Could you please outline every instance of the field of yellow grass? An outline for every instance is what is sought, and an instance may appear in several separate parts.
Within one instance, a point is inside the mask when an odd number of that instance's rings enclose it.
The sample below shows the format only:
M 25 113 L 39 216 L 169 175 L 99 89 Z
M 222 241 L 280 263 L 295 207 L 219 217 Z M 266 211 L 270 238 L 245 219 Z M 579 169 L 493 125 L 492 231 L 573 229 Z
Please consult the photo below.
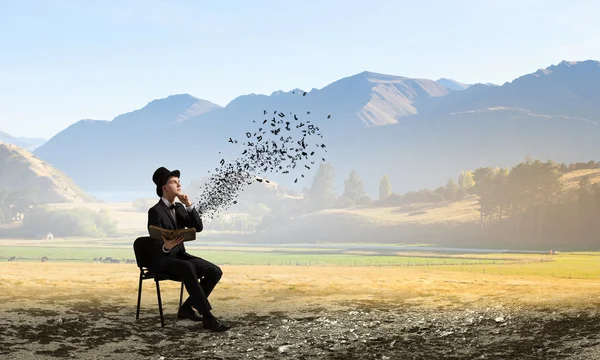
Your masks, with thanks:
M 371 307 L 398 308 L 406 307 L 451 309 L 462 308 L 482 308 L 499 305 L 512 308 L 596 308 L 600 303 L 600 280 L 576 279 L 485 273 L 446 271 L 441 268 L 413 267 L 318 267 L 276 266 L 222 266 L 224 276 L 211 297 L 213 305 L 220 314 L 238 315 L 249 313 L 264 314 L 274 312 L 307 312 L 318 309 L 341 309 Z M 43 263 L 7 263 L 0 263 L 1 308 L 5 309 L 42 304 L 74 304 L 83 301 L 131 307 L 133 313 L 135 309 L 139 271 L 135 265 L 111 264 Z M 161 287 L 166 312 L 175 312 L 179 293 L 179 284 L 165 281 Z M 146 308 L 156 308 L 156 292 L 152 281 L 145 281 L 142 304 Z
M 340 209 L 335 209 L 322 211 L 323 214 L 344 214 L 369 219 L 372 223 L 384 226 L 388 226 L 408 224 L 419 225 L 439 224 L 444 225 L 457 225 L 476 221 L 480 218 L 480 214 L 478 210 L 478 203 L 476 197 L 469 197 L 468 199 L 446 204 L 415 204 L 410 207 L 398 208 L 400 207 L 374 208 Z
M 574 171 L 564 174 L 562 178 L 567 188 L 573 188 L 578 186 L 579 182 L 582 178 L 587 176 L 588 180 L 593 184 L 600 182 L 600 169 L 584 169 L 580 170 Z

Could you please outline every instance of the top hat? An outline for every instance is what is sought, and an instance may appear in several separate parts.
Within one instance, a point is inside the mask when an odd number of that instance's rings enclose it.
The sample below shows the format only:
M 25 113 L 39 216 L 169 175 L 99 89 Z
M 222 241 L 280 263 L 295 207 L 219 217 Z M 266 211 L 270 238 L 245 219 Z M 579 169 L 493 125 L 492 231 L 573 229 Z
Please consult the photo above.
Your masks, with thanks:
M 162 197 L 163 192 L 162 190 L 162 186 L 165 185 L 168 179 L 173 176 L 180 177 L 180 170 L 175 170 L 171 171 L 163 167 L 159 167 L 154 173 L 152 179 L 155 184 L 157 185 L 156 192 L 159 197 Z

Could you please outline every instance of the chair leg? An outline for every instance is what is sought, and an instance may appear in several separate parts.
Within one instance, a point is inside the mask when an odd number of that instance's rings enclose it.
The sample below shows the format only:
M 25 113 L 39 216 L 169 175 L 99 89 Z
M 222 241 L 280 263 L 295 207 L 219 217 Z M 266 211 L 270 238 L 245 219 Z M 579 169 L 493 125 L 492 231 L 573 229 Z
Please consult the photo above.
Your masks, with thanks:
M 180 295 L 179 306 L 178 310 L 181 309 L 182 303 L 182 298 L 183 294 L 184 284 L 182 281 L 181 284 Z
M 142 273 L 140 272 L 139 284 L 138 289 L 138 298 L 137 303 L 136 320 L 140 319 L 139 318 L 141 301 L 142 281 Z
M 164 327 L 164 319 L 162 307 L 161 297 L 159 283 L 158 281 L 155 281 L 156 285 L 158 302 L 160 317 L 161 323 L 161 327 Z

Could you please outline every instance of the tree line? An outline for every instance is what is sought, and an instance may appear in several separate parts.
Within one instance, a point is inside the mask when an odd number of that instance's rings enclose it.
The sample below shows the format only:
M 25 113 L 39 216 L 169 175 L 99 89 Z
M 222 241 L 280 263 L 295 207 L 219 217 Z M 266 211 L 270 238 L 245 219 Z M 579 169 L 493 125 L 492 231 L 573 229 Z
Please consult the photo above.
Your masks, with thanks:
M 86 208 L 64 209 L 52 209 L 44 204 L 37 204 L 35 200 L 35 189 L 31 188 L 24 189 L 0 190 L 0 225 L 7 224 L 17 221 L 22 221 L 22 227 L 5 232 L 5 236 L 26 237 L 37 237 L 51 233 L 55 236 L 63 237 L 74 236 L 86 236 L 95 237 L 116 236 L 118 232 L 116 223 L 106 210 L 94 211 Z
M 600 168 L 600 162 L 591 161 L 566 164 L 527 158 L 511 168 L 481 167 L 471 171 L 463 171 L 456 179 L 449 179 L 446 184 L 433 190 L 426 189 L 399 194 L 392 191 L 389 177 L 384 174 L 380 180 L 378 199 L 372 200 L 365 193 L 364 184 L 355 171 L 351 172 L 345 180 L 342 194 L 338 196 L 334 193 L 335 171 L 331 164 L 321 164 L 314 178 L 310 188 L 306 190 L 304 199 L 305 211 L 317 211 L 332 208 L 391 206 L 399 206 L 420 203 L 442 203 L 462 200 L 469 196 L 476 196 L 480 217 L 479 228 L 482 236 L 513 240 L 519 243 L 544 244 L 564 244 L 565 242 L 582 245 L 593 244 L 600 229 L 600 183 L 592 183 L 590 176 L 583 176 L 574 184 L 569 185 L 564 179 L 567 174 L 577 170 L 594 169 Z
M 575 170 L 599 168 L 597 163 L 590 162 L 584 167 L 580 167 L 580 163 L 567 166 L 550 161 L 526 160 L 509 169 L 478 168 L 473 172 L 474 192 L 479 198 L 480 226 L 487 229 L 486 236 L 501 238 L 509 238 L 518 243 L 541 244 L 559 244 L 588 245 L 597 242 L 596 238 L 600 230 L 597 219 L 600 214 L 600 183 L 592 184 L 590 176 L 583 176 L 574 184 L 570 184 L 563 179 L 564 175 Z

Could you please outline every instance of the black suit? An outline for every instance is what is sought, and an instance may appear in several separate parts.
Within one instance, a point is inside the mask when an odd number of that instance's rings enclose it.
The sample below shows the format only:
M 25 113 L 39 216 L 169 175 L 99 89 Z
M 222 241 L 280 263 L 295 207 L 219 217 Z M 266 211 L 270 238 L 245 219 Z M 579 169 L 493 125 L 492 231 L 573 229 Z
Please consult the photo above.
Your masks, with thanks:
M 149 269 L 158 272 L 168 272 L 182 277 L 185 287 L 190 295 L 181 308 L 192 306 L 202 314 L 206 314 L 212 309 L 207 298 L 222 276 L 222 271 L 218 266 L 200 258 L 187 253 L 183 242 L 173 248 L 167 253 L 163 251 L 163 241 L 156 241 L 152 251 Z M 172 216 L 169 208 L 161 198 L 158 203 L 148 210 L 148 226 L 152 225 L 172 230 L 186 228 L 195 228 L 197 232 L 202 232 L 203 224 L 198 212 L 195 208 L 188 212 L 182 203 L 175 203 L 175 220 Z M 199 284 L 198 279 L 202 279 Z

